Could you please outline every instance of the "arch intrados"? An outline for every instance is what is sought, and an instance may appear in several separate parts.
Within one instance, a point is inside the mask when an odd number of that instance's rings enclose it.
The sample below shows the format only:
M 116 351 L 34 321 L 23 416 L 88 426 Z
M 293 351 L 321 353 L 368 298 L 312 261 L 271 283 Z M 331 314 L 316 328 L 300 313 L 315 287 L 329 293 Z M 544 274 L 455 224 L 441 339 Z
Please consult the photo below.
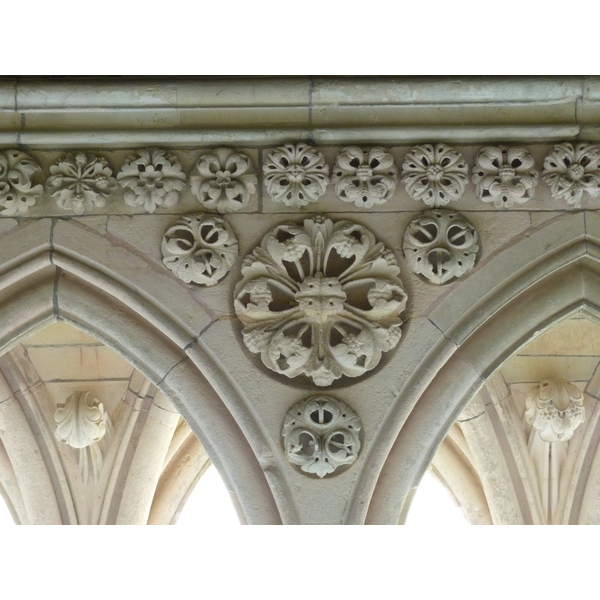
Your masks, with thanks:
M 596 240 L 578 234 L 542 257 L 527 261 L 527 255 L 515 269 L 515 276 L 488 288 L 481 296 L 482 300 L 466 312 L 453 331 L 446 332 L 446 338 L 404 386 L 407 394 L 400 393 L 381 431 L 397 431 L 396 437 L 387 445 L 390 449 L 381 469 L 367 460 L 353 498 L 358 499 L 368 486 L 374 491 L 361 518 L 359 514 L 358 502 L 351 501 L 346 522 L 361 520 L 367 523 L 395 523 L 401 514 L 406 515 L 413 490 L 417 485 L 443 439 L 459 414 L 485 381 L 502 363 L 535 335 L 549 328 L 559 321 L 581 310 L 589 317 L 598 318 L 600 307 L 593 298 L 600 298 L 600 252 Z M 507 329 L 507 323 L 520 311 L 522 319 L 517 327 Z M 456 302 L 456 295 L 469 293 L 459 287 L 445 302 Z M 504 258 L 500 255 L 483 268 L 492 269 Z M 518 245 L 510 249 L 518 256 Z M 367 483 L 370 470 L 372 482 Z M 536 235 L 543 236 L 543 230 Z
M 247 436 L 243 433 L 222 397 L 223 392 L 210 381 L 221 368 L 211 361 L 197 340 L 187 338 L 187 344 L 182 344 L 182 327 L 170 317 L 169 310 L 148 302 L 151 292 L 141 294 L 105 268 L 98 270 L 93 267 L 94 257 L 80 256 L 48 244 L 36 243 L 33 248 L 24 249 L 11 260 L 5 260 L 0 276 L 0 354 L 20 343 L 26 337 L 58 320 L 63 320 L 89 334 L 121 354 L 169 397 L 201 441 L 220 473 L 232 497 L 241 521 L 251 523 L 295 522 L 295 512 L 289 501 L 285 482 L 271 469 L 266 476 Z M 121 255 L 119 260 L 127 260 L 127 252 L 123 247 L 115 248 L 97 234 L 100 241 Z M 0 253 L 15 240 L 10 231 L 0 242 Z M 260 436 L 260 427 L 251 425 L 247 414 L 244 425 Z M 228 376 L 218 372 L 221 387 L 227 386 Z M 265 438 L 253 441 L 263 447 L 270 444 Z M 185 353 L 195 341 L 193 357 Z M 278 504 L 269 483 L 278 491 Z M 233 398 L 240 406 L 243 399 Z M 237 391 L 226 389 L 233 396 Z

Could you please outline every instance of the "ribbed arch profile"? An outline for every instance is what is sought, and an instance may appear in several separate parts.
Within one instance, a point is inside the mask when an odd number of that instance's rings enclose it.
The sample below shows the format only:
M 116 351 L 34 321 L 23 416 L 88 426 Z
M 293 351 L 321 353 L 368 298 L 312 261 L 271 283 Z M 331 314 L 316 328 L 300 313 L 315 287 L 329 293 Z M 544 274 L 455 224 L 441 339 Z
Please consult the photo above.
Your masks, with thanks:
M 366 460 L 347 512 L 346 522 L 364 522 L 368 524 L 396 523 L 406 517 L 415 490 L 441 442 L 462 410 L 499 366 L 534 336 L 566 318 L 579 313 L 596 320 L 600 314 L 600 218 L 594 212 L 579 212 L 552 219 L 534 231 L 530 230 L 501 251 L 487 259 L 474 274 L 444 299 L 427 317 L 440 331 L 439 341 L 430 347 L 419 349 L 422 355 L 415 358 L 418 367 L 406 377 L 374 444 L 380 450 Z M 364 497 L 370 495 L 370 502 L 364 502 Z
M 276 468 L 262 469 L 259 451 L 271 457 L 274 451 L 260 427 L 244 409 L 244 401 L 199 338 L 199 327 L 205 327 L 214 317 L 200 299 L 193 299 L 188 291 L 149 257 L 137 253 L 121 240 L 99 232 L 75 220 L 58 220 L 43 219 L 15 224 L 0 236 L 0 355 L 20 343 L 24 338 L 58 320 L 64 321 L 91 335 L 123 356 L 169 398 L 200 440 L 229 490 L 241 521 L 248 523 L 295 523 L 296 517 L 285 480 Z M 177 303 L 187 303 L 191 317 L 186 321 L 177 311 Z

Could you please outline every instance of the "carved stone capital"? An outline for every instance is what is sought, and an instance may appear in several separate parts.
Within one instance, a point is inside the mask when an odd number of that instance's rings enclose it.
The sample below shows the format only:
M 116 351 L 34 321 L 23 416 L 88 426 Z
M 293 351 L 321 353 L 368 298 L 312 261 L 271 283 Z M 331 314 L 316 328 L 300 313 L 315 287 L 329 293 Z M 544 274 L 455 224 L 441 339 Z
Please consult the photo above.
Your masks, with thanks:
M 57 425 L 55 435 L 60 442 L 67 444 L 73 448 L 82 449 L 100 441 L 106 433 L 107 416 L 103 405 L 88 392 L 83 391 L 73 393 L 63 403 L 58 405 L 55 414 L 55 421 Z

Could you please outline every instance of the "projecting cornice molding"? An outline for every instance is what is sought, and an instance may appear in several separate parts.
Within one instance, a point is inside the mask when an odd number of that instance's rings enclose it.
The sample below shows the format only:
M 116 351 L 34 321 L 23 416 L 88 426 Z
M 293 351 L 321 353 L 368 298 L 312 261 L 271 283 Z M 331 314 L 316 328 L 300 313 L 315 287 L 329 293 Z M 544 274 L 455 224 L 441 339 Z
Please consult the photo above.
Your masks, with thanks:
M 465 77 L 369 77 L 139 78 L 64 78 L 8 77 L 0 79 L 0 144 L 6 146 L 70 148 L 91 147 L 130 147 L 147 145 L 194 146 L 222 144 L 225 138 L 228 145 L 277 145 L 294 140 L 323 145 L 351 144 L 405 144 L 430 142 L 475 143 L 518 141 L 525 143 L 583 139 L 591 141 L 600 140 L 600 77 L 515 77 L 507 78 Z

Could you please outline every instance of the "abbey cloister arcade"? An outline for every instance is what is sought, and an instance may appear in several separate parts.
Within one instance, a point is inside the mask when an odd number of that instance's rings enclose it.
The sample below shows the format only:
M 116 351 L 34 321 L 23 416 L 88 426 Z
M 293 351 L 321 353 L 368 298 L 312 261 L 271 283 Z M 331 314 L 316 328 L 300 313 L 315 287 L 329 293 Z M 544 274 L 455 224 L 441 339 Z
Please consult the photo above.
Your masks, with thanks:
M 591 524 L 600 522 L 600 111 L 600 78 L 288 78 L 2 78 L 0 89 L 0 492 L 17 524 L 169 524 L 175 522 L 190 492 L 212 461 L 220 473 L 243 524 L 402 524 L 424 472 L 431 467 L 473 524 Z

